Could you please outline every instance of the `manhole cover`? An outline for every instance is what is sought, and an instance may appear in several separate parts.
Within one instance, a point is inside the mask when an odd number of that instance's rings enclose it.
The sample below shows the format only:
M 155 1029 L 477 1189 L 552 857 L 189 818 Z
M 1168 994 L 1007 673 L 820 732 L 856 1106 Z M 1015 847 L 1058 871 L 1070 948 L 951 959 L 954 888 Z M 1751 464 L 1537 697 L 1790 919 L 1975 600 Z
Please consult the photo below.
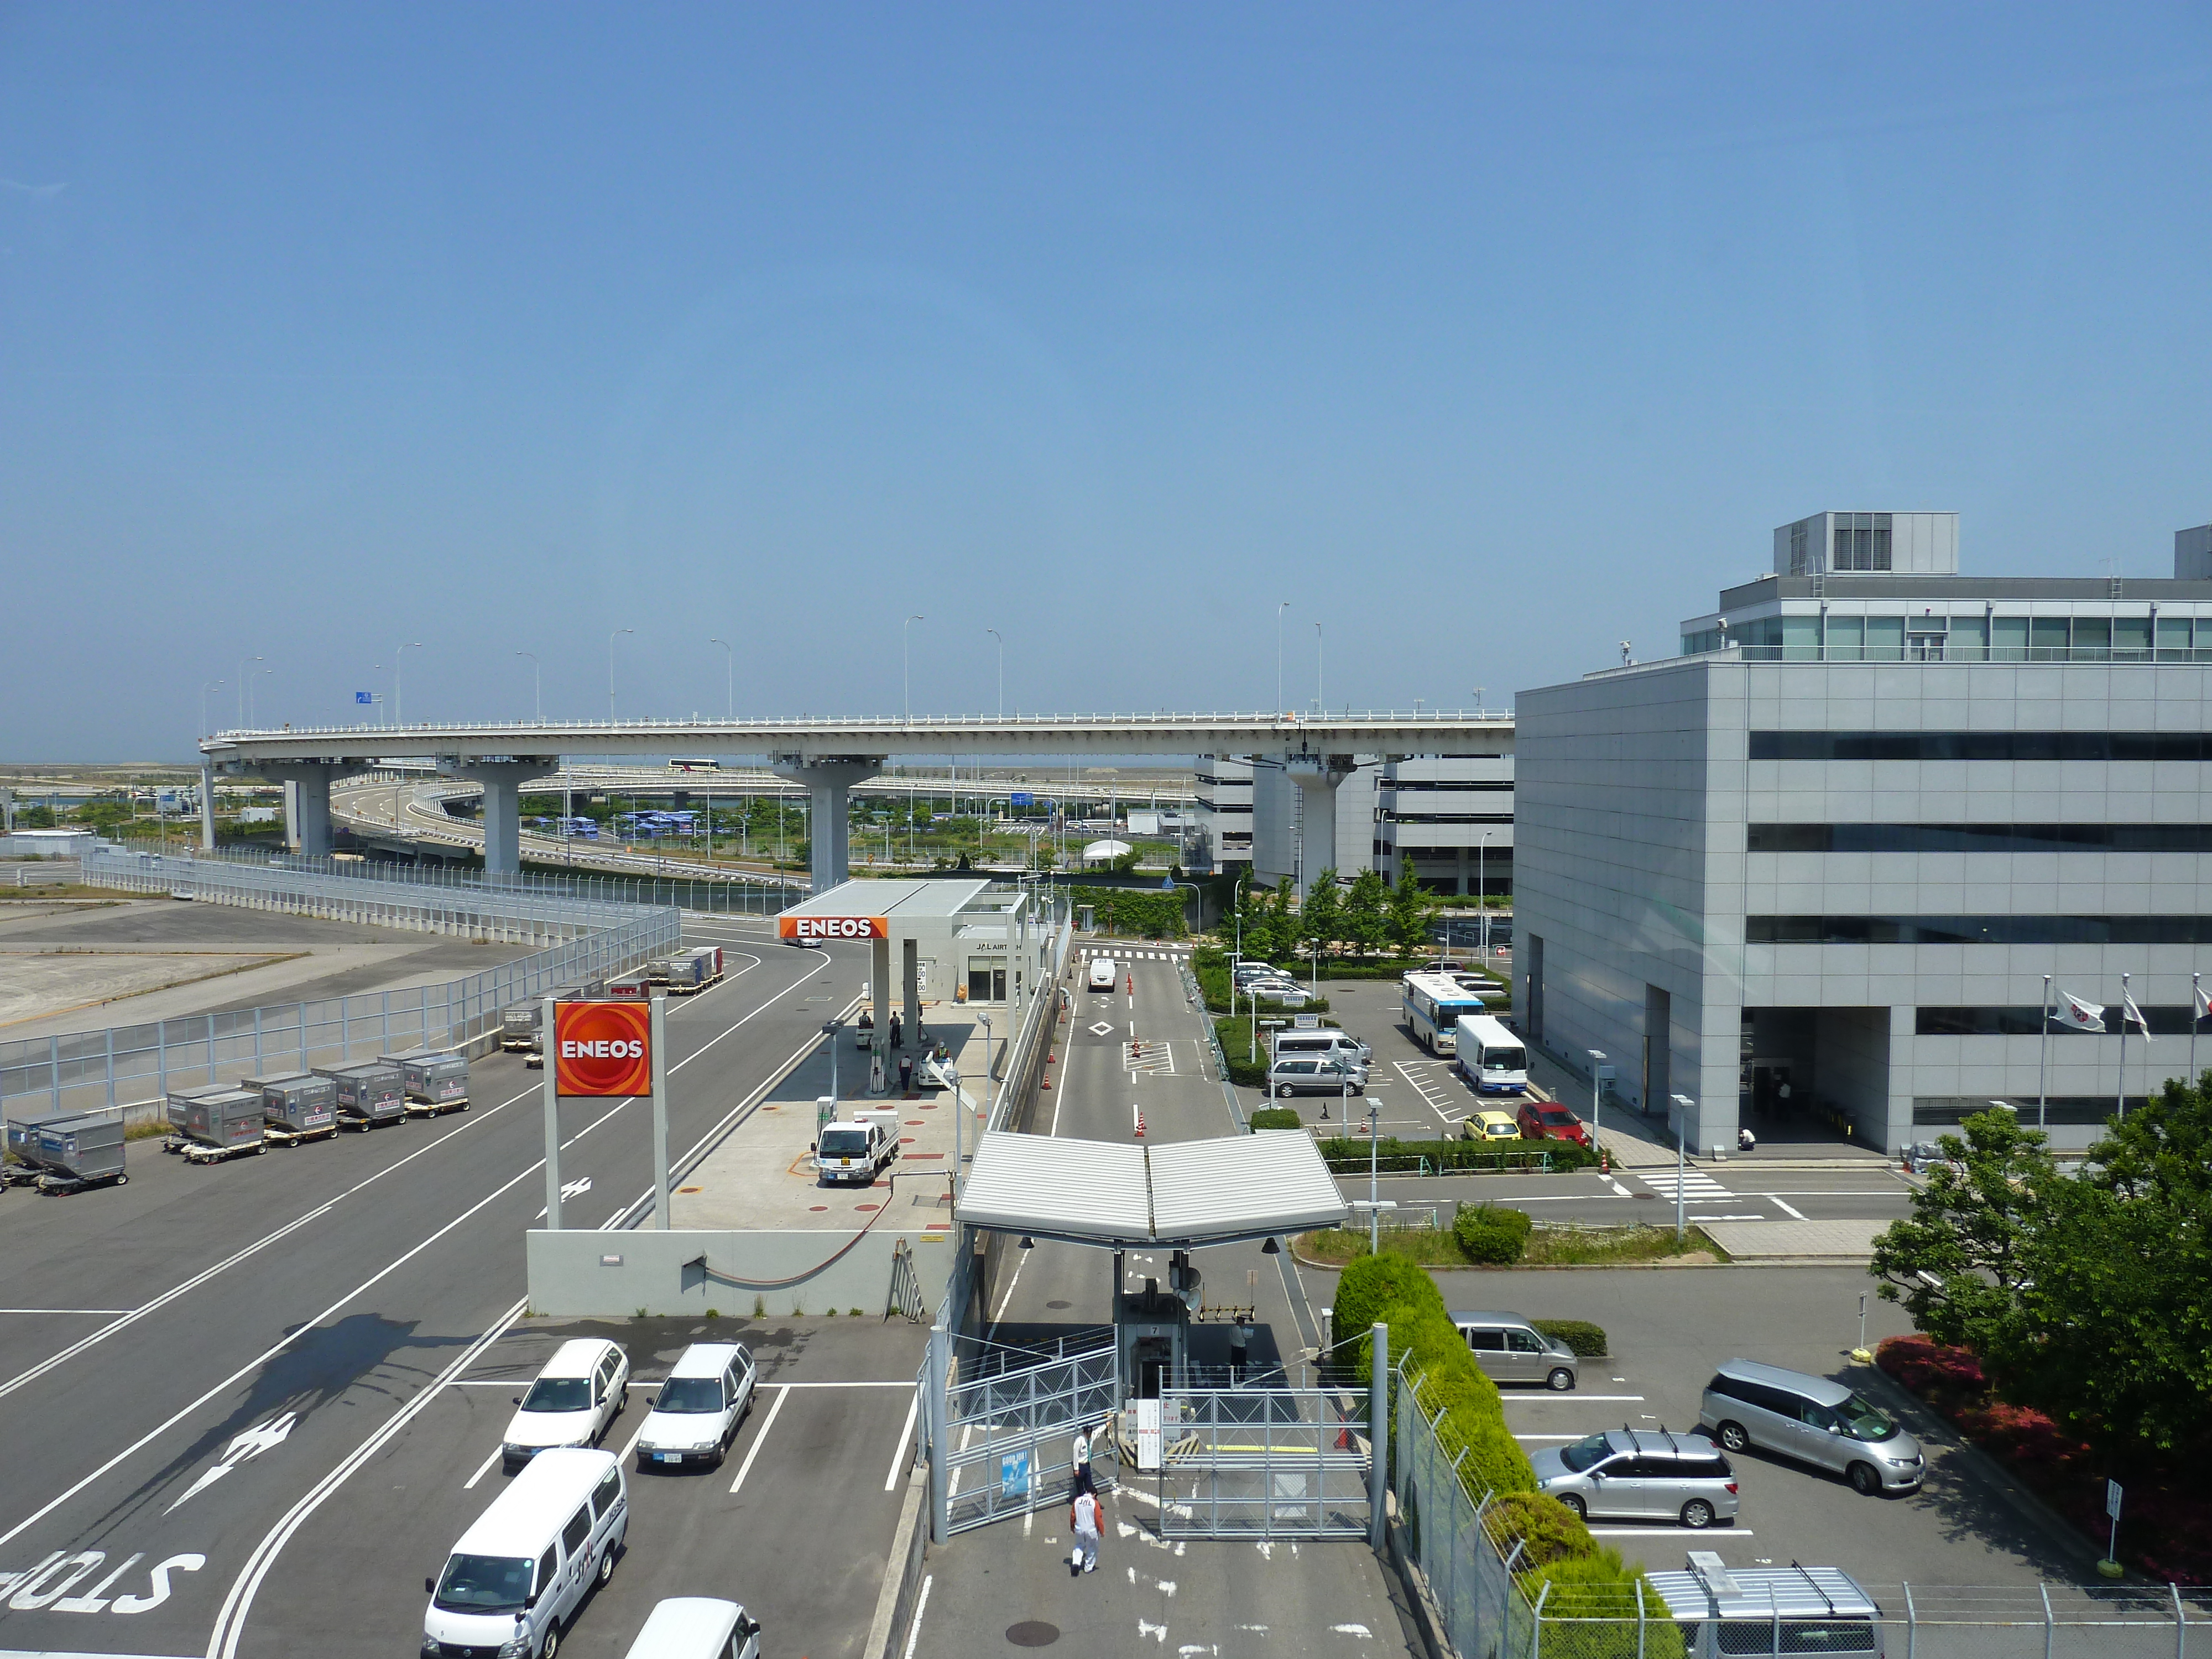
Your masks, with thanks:
M 1639 1192 L 1631 1194 L 1632 1198 L 1638 1200 L 1651 1200 L 1656 1199 L 1656 1194 L 1650 1192 Z
M 1047 1305 L 1049 1310 L 1062 1310 L 1072 1308 L 1072 1302 L 1063 1299 L 1055 1299 L 1048 1302 Z
M 1026 1647 L 1042 1647 L 1056 1642 L 1061 1634 L 1059 1627 L 1049 1623 L 1037 1620 L 1024 1620 L 1011 1626 L 1006 1630 L 1006 1638 L 1012 1644 Z

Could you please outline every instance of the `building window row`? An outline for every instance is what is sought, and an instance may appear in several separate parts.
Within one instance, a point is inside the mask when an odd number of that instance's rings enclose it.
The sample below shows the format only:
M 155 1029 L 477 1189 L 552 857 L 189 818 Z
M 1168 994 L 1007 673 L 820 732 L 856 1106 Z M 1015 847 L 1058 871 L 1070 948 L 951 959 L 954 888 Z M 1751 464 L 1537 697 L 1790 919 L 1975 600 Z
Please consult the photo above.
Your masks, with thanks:
M 2054 1096 L 2040 1102 L 2033 1097 L 2009 1099 L 2023 1122 L 2033 1123 L 2039 1118 L 2051 1125 L 2089 1126 L 2102 1124 L 2113 1116 L 2119 1103 L 2115 1095 L 2094 1096 Z M 1969 1117 L 1991 1110 L 1991 1097 L 1914 1097 L 1912 1121 L 1916 1127 L 1955 1127 Z M 2126 1097 L 2126 1109 L 2135 1111 L 2150 1104 L 2148 1096 Z
M 1751 945 L 2197 945 L 2212 944 L 2212 916 L 2171 915 L 1753 915 L 1746 917 L 1746 943 Z
M 1387 823 L 1442 824 L 1509 824 L 1514 823 L 1514 815 L 1510 811 L 1497 813 L 1416 813 L 1401 812 L 1385 808 L 1378 810 L 1378 821 Z
M 1755 731 L 1747 734 L 1749 760 L 1871 761 L 1980 761 L 2196 762 L 2212 759 L 2212 732 L 2049 732 L 2025 731 L 1947 732 Z
M 1705 654 L 1734 644 L 1750 660 L 2136 661 L 2212 661 L 2212 617 L 2168 616 L 2112 617 L 1995 615 L 1848 615 L 1795 614 L 1749 619 L 1734 627 L 1692 630 L 1680 637 L 1683 654 Z
M 2030 1006 L 1920 1007 L 1916 1010 L 1916 1036 L 2014 1036 L 2041 1034 L 2043 1010 Z M 2188 1005 L 2152 1005 L 2140 1008 L 2152 1035 L 2190 1035 L 2191 1029 Z M 2054 1018 L 2049 1028 L 2052 1036 L 2099 1035 L 2058 1024 Z M 2107 1018 L 2108 1035 L 2118 1033 L 2117 1011 L 2112 1011 Z
M 1512 780 L 1480 781 L 1383 779 L 1377 781 L 1377 790 L 1402 792 L 1436 791 L 1453 793 L 1492 792 L 1511 792 L 1515 787 Z
M 1928 824 L 1860 823 L 1753 823 L 1747 826 L 1747 851 L 1756 853 L 1932 853 L 2039 854 L 2085 851 L 2146 854 L 2212 854 L 2212 823 Z

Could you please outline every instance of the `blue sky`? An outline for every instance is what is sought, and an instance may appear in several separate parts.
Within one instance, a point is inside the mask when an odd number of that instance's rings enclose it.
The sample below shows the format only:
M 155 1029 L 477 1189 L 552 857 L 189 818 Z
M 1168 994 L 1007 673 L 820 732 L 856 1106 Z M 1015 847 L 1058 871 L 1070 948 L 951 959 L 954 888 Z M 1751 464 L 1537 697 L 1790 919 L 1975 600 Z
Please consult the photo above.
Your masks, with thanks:
M 1277 696 L 1277 601 L 1287 598 L 1285 702 L 1323 697 L 1363 708 L 1487 700 L 1674 647 L 1675 623 L 1765 564 L 1771 526 L 1821 508 L 1956 508 L 1971 571 L 2169 574 L 2172 531 L 2210 518 L 2212 13 L 2200 7 L 105 7 L 15 3 L 0 25 L 0 759 L 122 759 L 188 754 L 208 681 L 210 724 L 234 720 L 237 660 L 259 654 L 262 720 L 344 720 L 407 641 L 406 713 L 459 719 L 526 716 L 537 650 L 548 715 L 603 716 L 611 628 L 623 713 L 719 713 L 730 639 L 740 710 L 776 714 L 896 709 L 908 614 L 915 712 L 989 710 L 1001 630 L 1008 705 L 1027 710 L 1265 708 Z

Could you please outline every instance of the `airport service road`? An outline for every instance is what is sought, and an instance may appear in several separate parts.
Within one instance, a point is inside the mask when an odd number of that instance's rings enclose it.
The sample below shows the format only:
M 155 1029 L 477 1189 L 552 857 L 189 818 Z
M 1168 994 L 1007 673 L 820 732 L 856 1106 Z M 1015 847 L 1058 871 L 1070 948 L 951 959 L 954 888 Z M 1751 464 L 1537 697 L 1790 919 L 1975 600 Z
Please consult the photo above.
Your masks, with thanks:
M 1669 1169 L 1614 1171 L 1607 1176 L 1589 1170 L 1561 1175 L 1515 1174 L 1381 1178 L 1382 1195 L 1407 1211 L 1434 1211 L 1438 1225 L 1449 1225 L 1457 1205 L 1489 1203 L 1522 1209 L 1540 1222 L 1673 1225 L 1676 1207 L 1676 1171 Z M 1861 1170 L 1763 1170 L 1749 1161 L 1688 1167 L 1680 1188 L 1686 1221 L 1894 1219 L 1908 1215 L 1913 1187 L 1880 1164 Z M 1364 1199 L 1370 1185 L 1364 1172 L 1342 1175 L 1339 1185 L 1351 1196 Z
M 1006 1649 L 1009 1626 L 1035 1622 L 1054 1626 L 1053 1650 L 1073 1659 L 1116 1659 L 1134 1650 L 1293 1659 L 1313 1654 L 1374 1659 L 1417 1653 L 1376 1559 L 1364 1543 L 1166 1541 L 1156 1536 L 1157 1509 L 1141 1480 L 1107 1495 L 1107 1534 L 1097 1572 L 1071 1579 L 1065 1510 L 1057 1507 L 965 1534 L 931 1553 L 927 1591 L 911 1650 L 915 1659 L 959 1659 Z M 1131 964 L 1111 995 L 1089 994 L 1079 956 L 1050 1092 L 1042 1097 L 1036 1132 L 1127 1142 L 1141 1110 L 1148 1140 L 1212 1139 L 1238 1129 L 1204 1053 L 1203 1029 L 1187 1003 L 1174 962 L 1147 958 L 1145 946 L 1095 940 L 1093 950 Z M 1006 1343 L 1043 1342 L 1109 1322 L 1111 1255 L 1040 1241 L 999 1290 L 993 1334 Z M 1196 1252 L 1208 1304 L 1254 1303 L 1258 1331 L 1249 1359 L 1256 1367 L 1285 1358 L 1296 1376 L 1299 1352 L 1316 1340 L 1302 1279 L 1287 1251 L 1268 1258 L 1256 1242 Z M 1193 1330 L 1194 1360 L 1203 1366 L 1227 1364 L 1229 1327 L 1202 1322 Z M 1133 1255 L 1126 1266 L 1131 1279 L 1167 1277 L 1167 1260 Z
M 430 1387 L 520 1309 L 524 1233 L 543 1208 L 540 1074 L 497 1055 L 473 1067 L 470 1111 L 198 1169 L 135 1142 L 130 1185 L 58 1200 L 14 1191 L 0 1200 L 0 1252 L 14 1268 L 0 1317 L 0 1390 L 14 1425 L 0 1523 L 0 1578 L 60 1559 L 47 1578 L 11 1582 L 0 1610 L 0 1650 L 200 1653 L 278 1651 L 224 1607 L 289 1510 L 336 1471 L 357 1468 L 337 1493 L 374 1479 L 383 1433 L 404 1434 L 439 1397 Z M 813 1044 L 829 1000 L 848 1000 L 858 961 L 761 944 L 743 946 L 723 987 L 672 1006 L 672 1146 L 679 1156 L 755 1099 L 786 1062 Z M 571 1103 L 562 1119 L 570 1224 L 595 1227 L 637 1212 L 650 1187 L 649 1107 L 641 1102 Z M 365 1540 L 357 1548 L 276 1553 L 265 1576 L 312 1600 L 378 1568 Z M 384 1644 L 338 1627 L 319 1638 L 323 1651 L 386 1652 Z M 389 1580 L 385 1594 L 419 1599 L 420 1574 Z

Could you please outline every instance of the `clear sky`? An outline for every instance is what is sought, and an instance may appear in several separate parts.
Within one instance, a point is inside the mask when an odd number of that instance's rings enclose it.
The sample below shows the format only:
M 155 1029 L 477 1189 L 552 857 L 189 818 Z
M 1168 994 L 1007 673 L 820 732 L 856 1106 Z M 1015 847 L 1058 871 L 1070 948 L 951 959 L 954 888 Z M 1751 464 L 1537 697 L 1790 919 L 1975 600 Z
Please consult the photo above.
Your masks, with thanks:
M 2212 9 L 2166 6 L 466 6 L 12 3 L 0 9 L 0 760 L 182 757 L 200 723 L 234 723 L 238 660 L 258 654 L 261 722 L 348 720 L 406 641 L 405 714 L 462 719 L 528 715 L 536 650 L 548 716 L 603 717 L 611 629 L 623 713 L 719 713 L 728 639 L 744 713 L 896 711 L 908 615 L 915 712 L 990 710 L 1000 630 L 1010 709 L 1257 708 L 1275 703 L 1280 599 L 1289 705 L 1322 695 L 1331 706 L 1506 705 L 1515 690 L 1675 649 L 1676 623 L 1766 564 L 1772 526 L 1822 508 L 1956 508 L 1966 567 L 1984 573 L 2170 574 L 2172 531 L 2212 517 Z

